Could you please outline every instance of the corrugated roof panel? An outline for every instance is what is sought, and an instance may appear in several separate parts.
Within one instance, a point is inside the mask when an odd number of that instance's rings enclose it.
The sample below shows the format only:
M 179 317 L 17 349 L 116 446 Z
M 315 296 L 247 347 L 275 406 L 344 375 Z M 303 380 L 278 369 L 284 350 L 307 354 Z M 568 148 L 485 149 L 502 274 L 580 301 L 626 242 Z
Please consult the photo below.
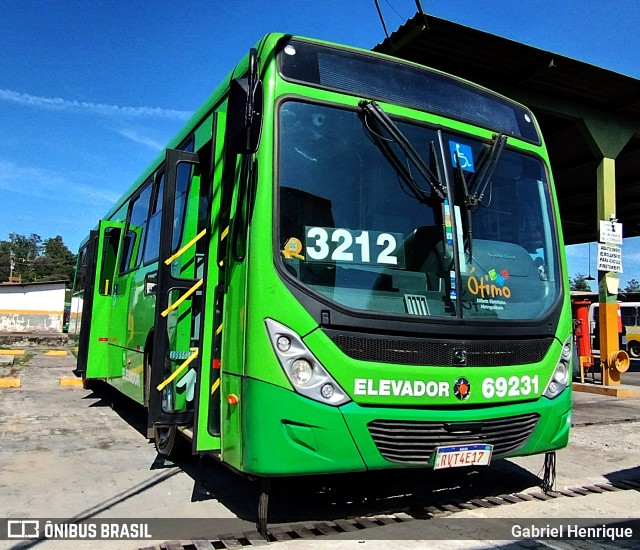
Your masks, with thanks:
M 606 69 L 428 15 L 426 28 L 424 16 L 417 14 L 373 50 L 393 55 L 462 77 L 527 104 L 537 116 L 547 144 L 556 182 L 566 243 L 576 243 L 597 239 L 596 186 L 596 170 L 600 161 L 578 113 L 590 110 L 637 125 L 637 132 L 616 160 L 618 217 L 625 225 L 625 236 L 640 234 L 640 81 Z

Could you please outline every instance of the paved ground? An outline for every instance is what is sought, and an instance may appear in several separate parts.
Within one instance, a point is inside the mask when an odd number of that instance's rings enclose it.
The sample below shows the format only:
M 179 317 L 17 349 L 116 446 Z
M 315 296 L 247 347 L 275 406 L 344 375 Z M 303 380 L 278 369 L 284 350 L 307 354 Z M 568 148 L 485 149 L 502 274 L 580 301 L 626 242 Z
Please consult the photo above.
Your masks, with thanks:
M 61 377 L 72 377 L 73 356 L 44 356 L 44 350 L 32 349 L 12 366 L 0 366 L 0 376 L 14 375 L 21 378 L 22 388 L 0 388 L 0 518 L 150 518 L 242 518 L 241 529 L 253 530 L 258 487 L 208 459 L 184 461 L 177 466 L 158 459 L 153 446 L 145 439 L 143 411 L 123 400 L 111 407 L 118 397 L 105 387 L 97 392 L 59 385 Z M 400 472 L 283 480 L 273 486 L 271 513 L 284 522 L 330 519 L 417 510 L 435 496 L 445 494 L 459 500 L 495 494 L 527 491 L 537 487 L 543 459 L 539 456 L 499 462 L 486 471 L 434 473 L 427 471 Z M 640 477 L 640 399 L 619 399 L 575 392 L 571 446 L 558 453 L 558 488 Z M 325 543 L 346 548 L 354 547 L 389 548 L 389 537 L 400 540 L 394 547 L 419 548 L 423 537 L 446 536 L 448 541 L 436 541 L 439 548 L 477 548 L 501 544 L 495 540 L 496 523 L 476 522 L 471 524 L 477 539 L 488 539 L 482 543 L 465 540 L 470 525 L 455 526 L 450 520 L 407 521 L 406 523 L 367 530 L 365 542 L 361 533 L 345 534 Z M 640 494 L 634 490 L 573 498 L 560 498 L 550 502 L 528 502 L 455 514 L 455 518 L 473 517 L 564 518 L 638 518 Z M 120 541 L 72 542 L 74 550 L 89 548 L 119 549 L 138 548 L 141 544 Z M 71 548 L 69 541 L 43 541 L 29 547 L 52 549 Z M 280 542 L 302 548 L 318 547 L 320 540 Z M 640 373 L 631 372 L 626 381 L 640 381 Z M 12 548 L 10 543 L 0 541 L 0 548 Z
M 42 355 L 46 350 L 29 350 L 28 366 L 0 367 L 0 376 L 14 375 L 21 377 L 21 387 L 0 389 L 0 504 L 0 517 L 64 518 L 105 517 L 117 518 L 136 517 L 235 517 L 234 513 L 210 496 L 198 477 L 201 473 L 197 462 L 182 469 L 158 459 L 153 445 L 144 436 L 145 420 L 140 410 L 105 387 L 96 392 L 85 390 L 80 386 L 60 387 L 61 377 L 72 377 L 75 360 L 71 355 L 65 357 Z M 47 548 L 69 548 L 69 542 L 48 542 L 41 545 Z M 94 548 L 96 543 L 74 543 L 74 548 Z M 126 548 L 121 541 L 103 548 Z

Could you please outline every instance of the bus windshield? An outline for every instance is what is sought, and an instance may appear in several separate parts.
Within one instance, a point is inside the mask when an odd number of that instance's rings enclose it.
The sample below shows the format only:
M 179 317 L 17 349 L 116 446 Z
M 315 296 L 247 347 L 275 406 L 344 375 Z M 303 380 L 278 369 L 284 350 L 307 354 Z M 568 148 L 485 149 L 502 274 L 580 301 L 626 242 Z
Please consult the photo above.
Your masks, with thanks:
M 362 112 L 291 100 L 281 104 L 279 112 L 278 252 L 285 270 L 299 282 L 323 297 L 344 307 L 369 312 L 407 316 L 529 320 L 541 318 L 555 304 L 560 292 L 558 256 L 548 179 L 541 161 L 506 148 L 496 153 L 496 145 L 405 122 L 395 122 L 433 174 L 441 173 L 454 193 L 445 199 L 408 161 L 399 145 L 381 133 Z M 464 201 L 464 188 L 473 200 Z

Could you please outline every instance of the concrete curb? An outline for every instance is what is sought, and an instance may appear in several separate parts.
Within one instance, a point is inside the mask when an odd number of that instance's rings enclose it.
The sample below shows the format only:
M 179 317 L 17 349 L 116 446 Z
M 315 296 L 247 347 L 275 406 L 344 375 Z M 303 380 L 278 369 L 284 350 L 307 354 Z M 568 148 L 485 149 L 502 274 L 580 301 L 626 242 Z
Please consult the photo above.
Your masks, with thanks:
M 640 387 L 623 384 L 616 386 L 607 386 L 575 382 L 571 385 L 574 391 L 622 398 L 640 398 Z
M 67 356 L 68 352 L 65 350 L 48 350 L 50 351 L 46 351 L 43 355 L 48 356 Z
M 19 378 L 11 377 L 3 377 L 5 378 L 0 378 L 0 388 L 17 388 L 21 387 L 21 381 Z
M 26 350 L 22 349 L 0 349 L 0 355 L 15 355 L 13 356 L 20 355 L 24 355 Z
M 60 379 L 59 384 L 62 387 L 82 387 L 83 383 L 83 382 L 80 378 L 72 377 L 64 377 Z

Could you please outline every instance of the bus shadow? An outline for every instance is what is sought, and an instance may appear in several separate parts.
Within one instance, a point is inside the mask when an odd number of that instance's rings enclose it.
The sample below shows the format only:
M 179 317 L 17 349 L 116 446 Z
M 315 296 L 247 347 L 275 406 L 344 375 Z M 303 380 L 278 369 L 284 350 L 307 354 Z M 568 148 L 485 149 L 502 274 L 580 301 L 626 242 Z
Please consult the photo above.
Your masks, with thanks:
M 506 460 L 498 460 L 488 468 L 456 468 L 447 470 L 403 469 L 343 474 L 272 478 L 270 484 L 269 523 L 290 523 L 312 521 L 329 521 L 334 519 L 389 514 L 404 512 L 416 517 L 426 517 L 428 507 L 437 507 L 444 504 L 464 503 L 474 499 L 520 492 L 540 484 L 540 479 L 529 471 Z M 198 457 L 187 454 L 186 458 L 172 462 L 158 455 L 149 469 L 156 470 L 176 466 L 193 479 L 192 502 L 216 500 L 242 520 L 257 522 L 257 505 L 260 493 L 260 482 L 247 479 L 221 464 L 211 456 L 205 455 Z M 115 412 L 146 439 L 146 409 L 107 385 L 97 385 L 92 393 L 82 398 L 96 400 L 92 407 L 112 407 Z
M 634 466 L 634 467 L 618 470 L 604 475 L 611 483 L 622 482 L 622 483 L 631 481 L 633 483 L 632 487 L 636 490 L 640 491 L 640 466 Z
M 473 499 L 519 492 L 540 484 L 540 479 L 527 470 L 507 461 L 500 461 L 486 469 L 461 468 L 452 470 L 408 469 L 314 476 L 302 476 L 270 479 L 269 523 L 290 523 L 312 521 L 327 521 L 343 518 L 390 514 L 404 512 L 416 517 L 428 517 L 428 507 L 467 502 Z M 216 499 L 241 519 L 256 522 L 260 483 L 249 480 L 233 472 L 210 457 L 181 461 L 177 465 L 195 481 L 191 501 Z
M 91 387 L 91 393 L 82 397 L 83 400 L 94 400 L 88 407 L 110 407 L 116 414 L 137 431 L 146 439 L 147 425 L 147 412 L 146 408 L 118 391 L 118 390 L 101 381 L 94 381 Z

